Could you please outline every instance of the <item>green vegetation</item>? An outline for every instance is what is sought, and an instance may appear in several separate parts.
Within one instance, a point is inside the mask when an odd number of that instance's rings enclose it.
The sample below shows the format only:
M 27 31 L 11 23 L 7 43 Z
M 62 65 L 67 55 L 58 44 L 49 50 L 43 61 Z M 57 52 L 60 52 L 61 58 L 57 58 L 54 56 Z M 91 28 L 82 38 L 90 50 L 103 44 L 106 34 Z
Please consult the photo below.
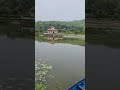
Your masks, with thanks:
M 95 19 L 95 17 L 100 19 L 101 18 L 114 18 L 112 19 L 116 18 L 120 18 L 120 4 L 119 0 L 86 0 L 86 13 L 87 11 L 86 16 L 88 15 L 88 18 L 94 17 Z
M 73 21 L 39 21 L 35 23 L 35 40 L 42 42 L 46 42 L 50 41 L 48 42 L 55 43 L 67 43 L 71 44 L 84 46 L 85 44 L 85 34 L 84 36 L 85 32 L 85 21 L 83 20 L 77 20 Z M 52 40 L 52 39 L 51 37 L 51 41 L 47 40 L 47 37 L 45 37 L 44 38 L 43 33 L 47 31 L 47 29 L 51 26 L 53 26 L 59 30 L 59 32 L 64 34 L 63 37 L 62 41 L 61 39 L 56 40 Z
M 1 0 L 0 3 L 0 16 L 7 16 L 8 17 L 12 15 L 15 16 L 19 16 L 25 14 L 23 15 L 27 15 L 29 12 L 28 12 L 30 8 L 32 8 L 34 6 L 34 2 L 36 1 L 32 0 L 11 0 L 13 1 L 7 0 Z
M 94 29 L 87 31 L 86 39 L 86 43 L 98 45 L 102 45 L 113 48 L 120 48 L 120 40 L 118 39 L 120 35 L 120 32 L 116 30 L 115 32 L 115 30 L 111 31 L 112 30 L 108 30 L 102 29 L 104 30 L 99 29 L 95 30 L 97 29 L 94 30 Z
M 120 19 L 120 1 L 118 0 L 86 0 L 86 43 L 101 45 L 103 45 L 109 47 L 116 48 L 120 48 L 120 41 L 118 39 L 120 35 L 120 21 L 119 23 Z
M 5 36 L 10 38 L 14 38 L 12 39 L 17 38 L 22 38 L 31 39 L 35 39 L 34 35 L 35 36 L 34 34 L 35 33 L 27 30 L 22 31 L 20 25 L 13 24 L 9 23 L 0 23 L 0 36 Z
M 45 63 L 45 61 L 35 61 L 35 90 L 46 90 L 47 86 L 47 80 L 53 78 L 53 76 L 49 74 L 49 70 L 50 72 L 52 70 L 52 66 Z
M 35 36 L 35 40 L 40 42 L 51 42 L 51 43 L 67 43 L 67 44 L 80 45 L 80 46 L 85 46 L 85 40 L 81 39 L 81 38 L 68 38 L 68 37 L 64 38 L 63 39 L 53 40 L 53 42 L 52 42 L 52 40 L 51 41 L 47 40 L 47 38 L 44 38 L 44 36 Z M 51 39 L 52 39 L 52 38 Z
M 47 31 L 47 29 L 51 26 L 53 26 L 59 30 L 59 32 L 66 34 L 74 34 L 72 33 L 77 34 L 82 34 L 80 33 L 84 34 L 85 32 L 85 21 L 83 20 L 75 20 L 73 21 L 39 21 L 35 23 L 35 29 L 37 33 L 42 34 L 42 33 Z

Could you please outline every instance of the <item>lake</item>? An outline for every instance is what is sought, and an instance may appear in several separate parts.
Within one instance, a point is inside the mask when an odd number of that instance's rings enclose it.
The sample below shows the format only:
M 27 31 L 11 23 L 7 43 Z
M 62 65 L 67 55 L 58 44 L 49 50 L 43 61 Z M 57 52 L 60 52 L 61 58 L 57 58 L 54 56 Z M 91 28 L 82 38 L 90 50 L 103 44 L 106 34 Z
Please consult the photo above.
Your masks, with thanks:
M 55 77 L 51 80 L 48 80 L 48 87 L 50 88 L 46 90 L 55 90 L 55 89 L 59 84 L 61 88 L 61 90 L 67 90 L 69 87 L 77 82 L 82 79 L 85 78 L 85 46 L 80 42 L 82 41 L 78 39 L 74 40 L 72 39 L 58 40 L 54 42 L 50 42 L 48 39 L 48 41 L 42 38 L 41 38 L 42 40 L 41 41 L 39 37 L 39 39 L 35 41 L 35 56 L 36 60 L 43 59 L 47 61 L 45 62 L 53 66 L 53 69 L 51 74 Z
M 1 41 L 0 48 L 0 55 L 1 53 L 0 60 L 0 69 L 2 73 L 0 75 L 0 83 L 1 87 L 2 87 L 6 90 L 9 88 L 9 89 L 13 90 L 20 89 L 22 88 L 23 90 L 30 89 L 28 90 L 33 90 L 33 85 L 30 80 L 33 79 L 34 81 L 33 75 L 34 77 L 34 62 L 33 64 L 34 60 L 34 40 L 25 39 L 21 38 L 9 38 L 5 36 L 0 36 L 0 43 Z
M 2 24 L 4 25 L 0 25 L 0 72 L 1 70 L 0 79 L 0 90 L 4 89 L 5 90 L 22 90 L 28 90 L 26 89 L 33 90 L 34 88 L 33 82 L 34 78 L 34 62 L 35 58 L 34 53 L 35 55 L 35 46 L 34 35 L 28 32 L 24 32 L 20 30 L 19 26 L 8 24 Z
M 120 72 L 119 74 L 120 58 L 120 42 L 119 38 L 120 36 L 120 32 L 119 30 L 107 29 L 101 29 L 91 28 L 87 29 L 86 30 L 86 35 L 85 56 L 86 57 L 85 59 L 86 71 L 85 69 L 86 77 L 86 82 L 88 86 L 87 87 L 88 90 L 114 90 L 119 88 L 120 78 L 119 80 Z

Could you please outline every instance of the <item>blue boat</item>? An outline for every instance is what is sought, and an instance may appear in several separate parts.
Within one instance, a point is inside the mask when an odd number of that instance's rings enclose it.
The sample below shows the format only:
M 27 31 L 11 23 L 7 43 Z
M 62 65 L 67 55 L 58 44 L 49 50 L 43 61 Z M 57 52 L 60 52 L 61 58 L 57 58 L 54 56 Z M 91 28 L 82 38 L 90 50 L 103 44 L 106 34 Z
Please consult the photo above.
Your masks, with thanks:
M 84 79 L 80 81 L 68 89 L 69 90 L 85 90 L 85 79 Z

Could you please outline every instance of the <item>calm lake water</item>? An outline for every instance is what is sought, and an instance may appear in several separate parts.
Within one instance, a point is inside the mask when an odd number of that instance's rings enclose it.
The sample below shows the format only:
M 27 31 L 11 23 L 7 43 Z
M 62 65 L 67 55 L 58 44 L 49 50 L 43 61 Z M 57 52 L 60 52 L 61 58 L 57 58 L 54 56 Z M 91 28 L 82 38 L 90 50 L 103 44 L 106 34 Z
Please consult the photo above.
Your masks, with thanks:
M 108 29 L 95 29 L 91 28 L 93 29 L 87 31 L 86 36 L 86 40 L 87 44 L 85 46 L 86 51 L 85 55 L 86 59 L 85 58 L 86 71 L 85 69 L 86 75 L 86 81 L 88 85 L 87 89 L 90 90 L 114 90 L 119 88 L 120 78 L 119 80 L 120 74 L 119 70 L 120 64 L 120 31 L 118 30 L 112 30 L 112 31 Z
M 51 66 L 52 64 L 53 69 L 51 74 L 55 77 L 53 79 L 48 81 L 49 89 L 46 90 L 55 90 L 55 89 L 59 84 L 61 88 L 61 90 L 67 90 L 70 86 L 74 84 L 85 77 L 85 47 L 80 45 L 74 44 L 74 42 L 72 43 L 71 44 L 67 43 L 62 43 L 58 42 L 53 44 L 46 41 L 47 42 L 41 41 L 37 41 L 36 39 L 35 46 L 35 56 L 36 60 L 43 59 L 45 59 Z M 79 42 L 79 40 L 75 40 L 78 42 Z M 72 40 L 68 40 L 70 41 L 72 42 Z
M 17 90 L 22 88 L 22 90 L 27 90 L 25 89 L 33 90 L 33 85 L 30 80 L 34 80 L 34 62 L 33 64 L 34 60 L 34 40 L 32 40 L 21 38 L 9 38 L 6 36 L 0 36 L 0 43 L 1 41 L 0 48 L 0 72 L 1 70 L 0 79 L 0 86 L 4 88 L 4 90 L 9 90 L 9 89 L 13 90 Z M 2 88 L 0 88 L 0 90 L 2 90 Z

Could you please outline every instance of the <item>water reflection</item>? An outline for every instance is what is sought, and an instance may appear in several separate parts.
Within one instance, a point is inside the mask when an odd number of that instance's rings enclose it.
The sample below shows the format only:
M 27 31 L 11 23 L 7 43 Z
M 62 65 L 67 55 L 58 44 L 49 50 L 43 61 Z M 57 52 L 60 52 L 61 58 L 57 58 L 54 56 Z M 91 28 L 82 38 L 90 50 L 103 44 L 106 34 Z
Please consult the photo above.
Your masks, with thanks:
M 52 44 L 58 43 L 58 41 L 63 39 L 64 38 L 60 38 L 48 37 L 44 37 L 44 39 L 48 40 L 46 41 Z
M 54 77 L 52 80 L 48 80 L 48 88 L 45 90 L 55 90 L 57 87 L 61 89 L 59 90 L 66 90 L 72 85 L 85 77 L 85 49 L 84 44 L 85 46 L 85 41 L 81 39 L 67 38 L 55 38 L 39 36 L 36 36 L 35 49 L 35 56 L 36 60 L 43 59 L 45 59 L 47 63 L 49 63 L 53 68 L 52 72 L 51 72 Z
M 35 58 L 34 55 L 34 46 L 35 48 L 34 33 L 32 32 L 26 31 L 22 31 L 19 25 L 12 24 L 8 23 L 5 23 L 0 25 L 0 69 L 1 73 L 0 75 L 0 79 L 2 83 L 0 83 L 0 90 L 9 90 L 7 89 L 14 90 L 18 90 L 18 89 L 23 90 L 30 89 L 28 90 L 33 90 L 34 71 L 34 63 L 33 63 Z M 31 80 L 33 81 L 30 81 Z
M 36 41 L 35 44 L 35 56 L 36 60 L 42 59 L 46 59 L 47 60 L 46 62 L 50 64 L 53 68 L 52 75 L 54 75 L 54 78 L 52 80 L 48 81 L 49 89 L 46 90 L 54 90 L 57 85 L 58 84 L 62 84 L 61 87 L 62 89 L 60 90 L 67 90 L 67 88 L 71 86 L 73 84 L 84 78 L 85 74 L 85 47 L 77 45 L 75 45 L 64 43 L 57 43 L 53 44 L 46 42 L 40 42 Z
M 102 45 L 113 48 L 120 48 L 120 39 L 119 41 L 120 35 L 120 31 L 118 30 L 112 30 L 108 29 L 110 30 L 104 29 L 97 29 L 93 28 L 91 29 L 87 29 L 86 32 L 87 32 L 86 35 L 86 43 L 97 45 Z
M 43 42 L 48 42 L 52 44 L 59 43 L 61 43 L 66 44 L 64 43 L 75 45 L 84 46 L 85 44 L 85 40 L 81 39 L 69 38 L 57 38 L 47 37 L 41 36 L 37 36 L 35 37 L 36 41 Z
M 0 26 L 0 36 L 2 37 L 6 36 L 6 37 L 14 39 L 17 38 L 21 38 L 34 39 L 34 29 L 33 31 L 27 30 L 22 31 L 21 26 L 19 24 L 15 25 L 17 24 L 6 23 L 1 25 Z
M 105 90 L 109 90 L 114 87 L 116 88 L 119 87 L 119 84 L 112 84 L 117 82 L 115 81 L 118 81 L 117 83 L 120 83 L 119 80 L 118 79 L 120 75 L 120 73 L 118 73 L 120 53 L 120 38 L 119 40 L 120 35 L 120 31 L 118 29 L 116 30 L 111 28 L 107 29 L 105 28 L 101 29 L 92 27 L 93 28 L 90 28 L 86 29 L 86 61 L 86 76 L 87 80 L 86 82 L 90 85 L 94 85 L 94 87 L 89 87 L 89 89 L 93 89 L 98 90 L 98 89 L 102 90 L 104 88 Z M 100 85 L 103 87 L 98 87 L 98 85 Z M 98 25 L 101 26 L 105 26 L 103 25 Z M 112 27 L 112 24 L 111 26 L 108 27 Z M 112 82 L 112 83 L 109 82 L 113 81 Z M 95 24 L 94 26 L 96 26 Z

